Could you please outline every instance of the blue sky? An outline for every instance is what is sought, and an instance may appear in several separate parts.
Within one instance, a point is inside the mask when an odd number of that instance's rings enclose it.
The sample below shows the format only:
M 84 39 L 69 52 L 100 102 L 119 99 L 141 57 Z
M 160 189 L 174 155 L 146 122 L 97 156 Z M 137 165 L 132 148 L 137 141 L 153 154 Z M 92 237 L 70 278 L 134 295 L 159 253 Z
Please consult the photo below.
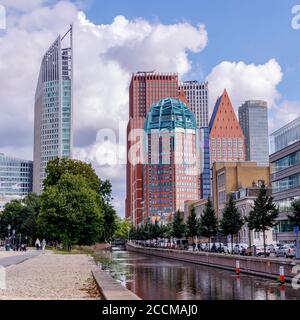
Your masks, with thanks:
M 281 66 L 284 74 L 282 82 L 278 86 L 282 99 L 295 100 L 300 100 L 300 79 L 299 75 L 300 67 L 300 30 L 295 30 L 291 27 L 292 7 L 296 4 L 295 0 L 230 0 L 226 1 L 214 0 L 191 0 L 187 1 L 161 0 L 144 1 L 134 0 L 116 0 L 102 1 L 91 1 L 85 10 L 89 19 L 96 23 L 110 23 L 116 15 L 123 15 L 130 19 L 141 17 L 154 22 L 169 24 L 185 21 L 195 24 L 205 23 L 209 39 L 207 47 L 201 53 L 189 55 L 195 65 L 201 64 L 197 79 L 202 80 L 214 66 L 224 60 L 235 61 L 243 61 L 247 63 L 263 64 L 271 58 L 275 58 Z

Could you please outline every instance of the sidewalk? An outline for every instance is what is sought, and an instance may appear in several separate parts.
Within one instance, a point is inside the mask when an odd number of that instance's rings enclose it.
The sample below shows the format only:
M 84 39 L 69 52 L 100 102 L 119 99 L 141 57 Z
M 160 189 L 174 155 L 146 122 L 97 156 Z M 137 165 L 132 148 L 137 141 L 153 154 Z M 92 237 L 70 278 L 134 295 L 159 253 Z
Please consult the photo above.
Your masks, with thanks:
M 97 268 L 92 258 L 82 254 L 75 255 L 69 254 L 53 254 L 51 251 L 44 254 L 35 251 L 35 257 L 18 264 L 11 265 L 6 268 L 6 280 L 7 290 L 0 290 L 0 300 L 70 300 L 74 299 L 87 300 L 101 300 L 100 295 L 91 272 Z M 17 259 L 18 255 L 1 259 Z

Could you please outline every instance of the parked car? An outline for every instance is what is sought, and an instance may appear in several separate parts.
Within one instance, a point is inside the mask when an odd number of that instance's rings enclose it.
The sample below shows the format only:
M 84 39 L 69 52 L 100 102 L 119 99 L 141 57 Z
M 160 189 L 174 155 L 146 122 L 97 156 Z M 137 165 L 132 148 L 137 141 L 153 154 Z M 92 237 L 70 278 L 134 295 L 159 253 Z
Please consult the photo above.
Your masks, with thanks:
M 293 244 L 287 244 L 280 246 L 278 250 L 277 251 L 276 255 L 277 257 L 294 258 L 296 253 L 296 246 Z
M 256 245 L 256 256 L 264 256 L 265 251 L 264 250 L 264 246 L 262 245 Z M 270 256 L 271 251 L 269 246 L 266 246 L 266 256 Z
M 245 243 L 237 243 L 233 244 L 233 250 L 232 249 L 231 251 L 231 247 L 231 243 L 228 243 L 227 249 L 228 253 L 232 253 L 232 251 L 233 251 L 233 254 L 246 254 L 246 249 L 247 251 L 248 245 Z

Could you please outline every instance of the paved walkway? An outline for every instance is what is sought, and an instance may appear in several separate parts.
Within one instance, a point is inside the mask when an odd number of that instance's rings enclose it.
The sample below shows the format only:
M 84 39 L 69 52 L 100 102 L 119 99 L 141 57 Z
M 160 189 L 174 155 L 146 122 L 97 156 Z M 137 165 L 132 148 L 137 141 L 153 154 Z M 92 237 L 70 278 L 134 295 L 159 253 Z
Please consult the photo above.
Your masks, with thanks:
M 39 251 L 30 251 L 22 254 L 14 255 L 2 258 L 0 257 L 0 266 L 5 267 L 5 268 L 11 265 L 13 265 L 21 263 L 29 259 L 37 256 L 41 254 L 41 252 Z

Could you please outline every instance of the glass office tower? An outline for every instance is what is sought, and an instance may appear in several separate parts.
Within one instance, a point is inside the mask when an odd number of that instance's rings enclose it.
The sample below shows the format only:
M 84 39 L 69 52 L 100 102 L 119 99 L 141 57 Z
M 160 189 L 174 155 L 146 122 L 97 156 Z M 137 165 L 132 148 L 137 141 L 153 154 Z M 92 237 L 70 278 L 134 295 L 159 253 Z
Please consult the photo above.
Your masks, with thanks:
M 32 182 L 33 166 L 33 162 L 12 157 L 7 156 L 0 152 L 0 211 L 3 210 L 4 205 L 8 202 L 12 200 L 21 198 L 25 196 L 32 191 Z
M 239 121 L 245 137 L 245 161 L 255 161 L 258 166 L 269 166 L 269 147 L 268 124 L 268 117 L 267 102 L 259 100 L 249 100 L 242 104 L 239 108 Z
M 59 36 L 47 51 L 44 56 L 42 62 L 39 75 L 35 98 L 34 142 L 34 156 L 33 189 L 34 192 L 40 193 L 43 187 L 43 181 L 46 175 L 45 171 L 48 161 L 57 158 L 70 158 L 72 155 L 72 111 L 73 103 L 72 99 L 73 93 L 73 60 L 72 37 L 72 25 L 63 37 Z

